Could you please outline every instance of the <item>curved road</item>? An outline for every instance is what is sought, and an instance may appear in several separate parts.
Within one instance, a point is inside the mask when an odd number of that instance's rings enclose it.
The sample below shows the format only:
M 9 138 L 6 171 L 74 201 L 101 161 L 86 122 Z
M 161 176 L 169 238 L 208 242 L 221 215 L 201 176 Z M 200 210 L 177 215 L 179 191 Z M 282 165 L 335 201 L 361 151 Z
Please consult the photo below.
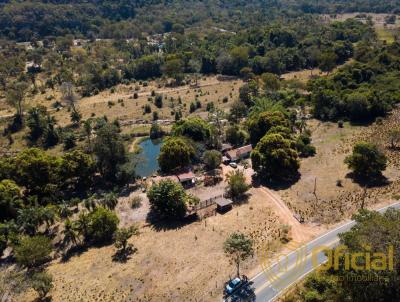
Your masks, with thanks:
M 313 251 L 320 247 L 332 248 L 339 243 L 338 234 L 348 231 L 355 225 L 355 221 L 351 221 L 325 234 L 298 248 L 284 257 L 280 257 L 276 263 L 262 265 L 264 270 L 250 280 L 255 292 L 257 302 L 263 302 L 272 301 L 279 296 L 281 292 L 300 280 L 315 269 L 316 265 L 322 265 L 327 259 L 323 251 L 315 252 L 313 258 Z M 398 209 L 400 208 L 399 202 L 380 209 L 376 211 L 383 213 L 390 207 Z

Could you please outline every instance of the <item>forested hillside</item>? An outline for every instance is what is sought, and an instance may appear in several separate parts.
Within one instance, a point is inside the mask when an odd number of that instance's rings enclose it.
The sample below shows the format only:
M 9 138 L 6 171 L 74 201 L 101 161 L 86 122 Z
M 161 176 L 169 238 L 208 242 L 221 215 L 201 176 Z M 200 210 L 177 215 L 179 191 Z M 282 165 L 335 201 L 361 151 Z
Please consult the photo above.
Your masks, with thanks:
M 161 33 L 184 27 L 215 25 L 223 26 L 231 30 L 236 30 L 252 25 L 258 25 L 268 23 L 275 20 L 292 18 L 307 13 L 374 12 L 395 13 L 399 11 L 399 1 L 395 0 L 387 1 L 357 1 L 329 0 L 321 1 L 307 0 L 297 1 L 285 0 L 263 1 L 258 0 L 246 1 L 231 1 L 213 0 L 199 1 L 177 0 L 163 1 L 159 0 L 139 1 L 124 0 L 114 1 L 44 1 L 40 0 L 22 1 L 4 1 L 0 2 L 0 36 L 21 41 L 27 41 L 33 38 L 39 38 L 69 34 L 80 35 L 87 37 L 118 38 L 137 38 L 144 32 L 149 33 Z

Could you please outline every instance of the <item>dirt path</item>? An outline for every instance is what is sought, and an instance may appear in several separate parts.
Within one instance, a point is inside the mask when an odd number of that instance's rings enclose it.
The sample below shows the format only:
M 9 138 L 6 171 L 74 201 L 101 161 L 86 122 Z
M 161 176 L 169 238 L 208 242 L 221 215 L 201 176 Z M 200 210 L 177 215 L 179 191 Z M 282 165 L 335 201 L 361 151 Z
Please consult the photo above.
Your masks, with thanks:
M 281 218 L 282 222 L 286 224 L 291 226 L 291 230 L 292 236 L 294 241 L 299 242 L 304 242 L 309 236 L 309 232 L 293 215 L 291 211 L 282 200 L 279 195 L 265 187 L 260 187 L 255 189 L 256 190 L 260 191 L 259 194 L 264 194 L 274 210 L 276 215 Z

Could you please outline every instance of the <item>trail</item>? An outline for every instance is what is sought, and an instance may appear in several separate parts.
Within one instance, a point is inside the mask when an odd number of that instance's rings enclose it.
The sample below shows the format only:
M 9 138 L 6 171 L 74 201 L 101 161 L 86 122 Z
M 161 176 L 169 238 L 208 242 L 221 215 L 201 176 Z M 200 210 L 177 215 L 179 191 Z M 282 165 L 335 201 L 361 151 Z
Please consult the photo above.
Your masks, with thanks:
M 273 203 L 276 213 L 283 221 L 285 223 L 291 226 L 291 230 L 292 236 L 294 241 L 298 242 L 302 242 L 307 238 L 306 234 L 307 232 L 304 226 L 294 217 L 292 212 L 286 205 L 282 200 L 279 195 L 265 187 L 261 187 L 257 189 L 265 193 L 269 198 L 269 200 Z

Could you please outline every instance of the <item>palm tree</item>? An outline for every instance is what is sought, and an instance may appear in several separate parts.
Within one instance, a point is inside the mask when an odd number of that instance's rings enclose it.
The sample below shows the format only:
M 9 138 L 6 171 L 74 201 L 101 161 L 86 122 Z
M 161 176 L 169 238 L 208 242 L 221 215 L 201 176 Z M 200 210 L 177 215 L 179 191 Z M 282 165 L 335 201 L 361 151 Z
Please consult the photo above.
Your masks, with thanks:
M 99 202 L 105 208 L 112 210 L 115 208 L 118 203 L 118 198 L 116 193 L 112 192 L 110 193 L 103 194 L 103 195 Z
M 72 215 L 72 211 L 70 209 L 68 205 L 64 200 L 59 206 L 58 209 L 59 216 L 63 218 L 67 218 L 71 216 Z
M 52 206 L 41 207 L 41 220 L 46 223 L 46 229 L 49 229 L 51 225 L 53 225 L 56 219 L 56 213 L 55 208 L 56 207 Z
M 253 116 L 265 111 L 285 111 L 285 109 L 280 101 L 275 101 L 269 98 L 256 98 L 253 102 L 254 105 L 251 108 L 250 112 L 250 116 Z
M 75 224 L 76 224 L 76 230 L 77 230 L 79 234 L 81 234 L 86 238 L 88 237 L 88 233 L 90 225 L 90 219 L 88 214 L 84 212 L 83 212 L 79 214 L 79 217 Z
M 84 200 L 84 205 L 87 210 L 90 211 L 96 208 L 96 198 L 93 196 L 90 197 Z
M 71 243 L 74 245 L 76 245 L 78 240 L 78 237 L 76 232 L 75 229 L 74 223 L 67 219 L 64 224 L 64 228 L 63 233 L 64 237 L 63 241 L 64 245 L 69 245 L 67 244 Z
M 43 223 L 43 218 L 41 214 L 42 209 L 38 207 L 30 207 L 19 210 L 18 213 L 17 224 L 22 230 L 30 235 L 35 235 L 38 227 Z

